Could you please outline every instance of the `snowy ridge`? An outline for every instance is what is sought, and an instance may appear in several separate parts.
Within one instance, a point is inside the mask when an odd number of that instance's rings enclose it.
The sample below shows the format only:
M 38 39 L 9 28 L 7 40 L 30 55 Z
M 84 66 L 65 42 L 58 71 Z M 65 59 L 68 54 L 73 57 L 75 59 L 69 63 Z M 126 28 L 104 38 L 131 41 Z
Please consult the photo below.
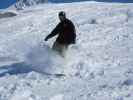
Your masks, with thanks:
M 25 8 L 26 7 L 33 6 L 39 4 L 47 3 L 49 1 L 47 0 L 17 0 L 17 3 L 13 6 L 15 6 L 15 8 L 19 10 Z
M 132 92 L 133 90 L 133 34 L 133 4 L 120 4 L 100 3 L 96 3 L 82 2 L 84 3 L 62 4 L 50 4 L 40 5 L 33 8 L 31 7 L 19 12 L 19 16 L 8 18 L 0 19 L 0 75 L 0 100 L 132 100 L 133 96 Z M 51 31 L 56 25 L 59 21 L 57 18 L 58 12 L 62 10 L 66 11 L 68 17 L 75 23 L 77 31 L 77 41 L 76 45 L 72 45 L 68 51 L 68 55 L 64 63 L 62 58 L 55 57 L 57 54 L 49 50 L 53 43 L 55 38 L 51 39 L 47 42 L 42 41 Z M 45 75 L 45 68 L 50 68 L 46 70 L 51 72 L 53 72 L 50 67 L 58 69 L 62 69 L 67 76 L 59 78 Z

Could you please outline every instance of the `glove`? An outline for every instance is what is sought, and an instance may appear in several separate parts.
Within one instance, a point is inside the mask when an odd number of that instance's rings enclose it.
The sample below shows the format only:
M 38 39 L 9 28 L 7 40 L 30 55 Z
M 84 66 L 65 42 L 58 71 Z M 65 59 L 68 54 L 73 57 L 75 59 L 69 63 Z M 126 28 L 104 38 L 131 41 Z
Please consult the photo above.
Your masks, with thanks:
M 47 37 L 43 40 L 48 41 L 48 38 Z

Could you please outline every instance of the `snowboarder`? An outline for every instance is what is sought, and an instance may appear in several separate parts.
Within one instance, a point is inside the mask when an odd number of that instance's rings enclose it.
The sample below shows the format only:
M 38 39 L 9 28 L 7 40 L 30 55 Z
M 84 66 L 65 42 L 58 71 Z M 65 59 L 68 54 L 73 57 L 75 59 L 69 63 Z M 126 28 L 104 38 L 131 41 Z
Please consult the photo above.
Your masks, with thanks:
M 75 27 L 72 21 L 70 21 L 67 17 L 66 19 L 66 15 L 65 12 L 61 11 L 60 13 L 59 11 L 59 16 L 60 22 L 51 33 L 51 34 L 48 35 L 45 39 L 45 41 L 49 41 L 47 40 L 55 36 L 55 35 L 59 35 L 58 36 L 56 40 L 53 45 L 52 49 L 56 51 L 62 56 L 64 57 L 67 50 L 69 46 L 69 45 L 74 44 L 75 44 L 76 40 L 76 34 Z

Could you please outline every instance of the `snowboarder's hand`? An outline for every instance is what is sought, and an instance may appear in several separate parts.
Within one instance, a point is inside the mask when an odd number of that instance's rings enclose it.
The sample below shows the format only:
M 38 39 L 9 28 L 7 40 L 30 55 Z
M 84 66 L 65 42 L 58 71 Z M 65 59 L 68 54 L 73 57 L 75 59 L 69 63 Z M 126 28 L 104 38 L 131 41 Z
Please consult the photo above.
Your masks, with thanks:
M 47 37 L 43 40 L 48 41 L 48 38 Z

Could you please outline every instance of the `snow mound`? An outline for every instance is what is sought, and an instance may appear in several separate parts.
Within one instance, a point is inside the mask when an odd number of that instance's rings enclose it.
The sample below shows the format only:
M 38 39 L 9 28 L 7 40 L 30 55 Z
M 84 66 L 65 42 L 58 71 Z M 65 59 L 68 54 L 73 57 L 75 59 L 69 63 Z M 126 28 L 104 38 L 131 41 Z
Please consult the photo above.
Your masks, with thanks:
M 17 16 L 17 14 L 13 12 L 3 12 L 5 13 L 0 13 L 0 19 L 3 18 L 5 18 Z
M 26 61 L 25 61 L 29 66 L 30 64 L 31 69 L 32 69 L 38 72 L 52 74 L 58 74 L 62 73 L 64 68 L 63 69 L 63 65 L 64 59 L 59 55 L 57 54 L 59 53 L 54 52 L 49 46 L 45 45 L 43 47 L 41 46 L 36 46 L 32 48 L 31 49 L 26 58 Z

